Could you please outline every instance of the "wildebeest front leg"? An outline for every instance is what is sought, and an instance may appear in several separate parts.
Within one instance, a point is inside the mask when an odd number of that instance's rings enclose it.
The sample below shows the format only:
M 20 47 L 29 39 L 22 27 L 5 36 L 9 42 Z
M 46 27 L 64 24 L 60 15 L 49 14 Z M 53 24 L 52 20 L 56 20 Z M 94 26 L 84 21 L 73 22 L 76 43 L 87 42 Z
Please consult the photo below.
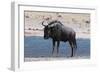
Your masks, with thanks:
M 57 55 L 59 52 L 59 47 L 60 41 L 57 41 Z
M 53 45 L 52 54 L 54 53 L 55 43 L 54 39 L 53 41 Z

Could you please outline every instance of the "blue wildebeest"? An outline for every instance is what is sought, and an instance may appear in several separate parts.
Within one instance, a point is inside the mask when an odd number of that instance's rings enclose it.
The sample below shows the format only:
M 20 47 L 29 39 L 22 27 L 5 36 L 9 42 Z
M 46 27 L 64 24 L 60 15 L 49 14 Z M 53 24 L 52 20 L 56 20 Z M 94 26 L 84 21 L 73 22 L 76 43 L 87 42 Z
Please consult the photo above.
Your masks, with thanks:
M 52 38 L 53 46 L 52 54 L 54 51 L 56 41 L 57 43 L 57 55 L 59 51 L 59 47 L 60 41 L 67 42 L 68 41 L 70 45 L 72 50 L 71 53 L 71 57 L 73 57 L 75 52 L 74 48 L 75 50 L 77 48 L 76 39 L 76 34 L 74 30 L 72 28 L 66 27 L 59 21 L 55 20 L 56 21 L 52 21 L 47 24 L 49 25 L 44 25 L 44 21 L 43 20 L 42 24 L 44 27 L 44 39 Z

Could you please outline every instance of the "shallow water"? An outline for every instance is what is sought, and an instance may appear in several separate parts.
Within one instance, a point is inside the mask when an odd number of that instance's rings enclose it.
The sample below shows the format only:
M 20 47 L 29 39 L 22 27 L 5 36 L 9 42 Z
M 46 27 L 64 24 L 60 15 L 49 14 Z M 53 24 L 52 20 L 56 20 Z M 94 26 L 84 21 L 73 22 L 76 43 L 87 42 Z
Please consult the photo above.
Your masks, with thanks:
M 25 36 L 24 39 L 24 57 L 27 58 L 33 58 L 48 57 L 53 57 L 52 52 L 52 40 L 50 39 L 46 40 L 45 41 L 43 37 L 37 36 Z M 89 58 L 90 56 L 90 39 L 85 39 L 79 38 L 81 39 L 77 39 L 77 48 L 75 56 L 76 58 L 77 56 L 81 58 L 82 57 Z M 71 55 L 71 50 L 70 46 L 68 42 L 64 43 L 66 42 L 61 42 L 59 48 L 59 53 L 58 57 L 67 57 Z M 56 49 L 55 52 L 56 54 Z

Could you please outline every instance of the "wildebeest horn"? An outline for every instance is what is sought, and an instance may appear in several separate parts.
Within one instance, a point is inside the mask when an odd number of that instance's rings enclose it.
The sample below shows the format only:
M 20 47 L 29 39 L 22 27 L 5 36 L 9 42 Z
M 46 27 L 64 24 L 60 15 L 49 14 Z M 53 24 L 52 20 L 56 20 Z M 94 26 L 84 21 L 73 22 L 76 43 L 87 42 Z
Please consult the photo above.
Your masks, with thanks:
M 45 25 L 44 24 L 44 20 L 42 23 L 43 26 L 47 26 Z
M 55 23 L 51 25 L 49 25 L 49 27 L 53 27 L 56 26 L 56 23 Z

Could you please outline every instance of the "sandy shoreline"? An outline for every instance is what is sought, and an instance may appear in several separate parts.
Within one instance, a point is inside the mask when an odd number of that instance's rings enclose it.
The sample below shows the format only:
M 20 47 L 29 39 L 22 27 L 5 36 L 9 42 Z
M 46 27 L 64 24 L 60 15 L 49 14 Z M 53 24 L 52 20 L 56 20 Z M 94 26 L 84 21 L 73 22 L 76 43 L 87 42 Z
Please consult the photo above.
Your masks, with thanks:
M 90 57 L 88 56 L 81 56 L 83 57 L 79 56 L 75 56 L 77 57 L 46 57 L 48 58 L 44 57 L 34 58 L 24 58 L 25 63 L 26 62 L 39 61 L 51 61 L 64 60 L 68 60 L 81 59 L 90 59 Z

